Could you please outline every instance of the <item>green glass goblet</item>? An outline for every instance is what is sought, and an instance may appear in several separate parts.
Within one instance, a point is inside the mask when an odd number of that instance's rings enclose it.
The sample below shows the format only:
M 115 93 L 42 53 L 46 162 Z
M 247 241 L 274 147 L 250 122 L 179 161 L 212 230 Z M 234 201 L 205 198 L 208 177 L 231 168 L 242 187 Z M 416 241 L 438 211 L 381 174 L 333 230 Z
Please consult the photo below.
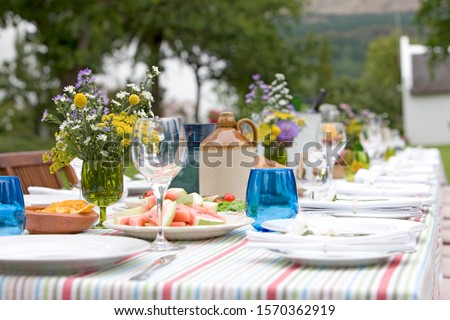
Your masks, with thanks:
M 81 183 L 82 194 L 87 202 L 97 205 L 100 209 L 100 218 L 97 224 L 92 228 L 104 228 L 103 223 L 106 219 L 106 212 L 107 206 L 111 205 L 117 202 L 121 199 L 123 192 L 123 166 L 121 161 L 90 160 L 92 161 L 83 161 Z

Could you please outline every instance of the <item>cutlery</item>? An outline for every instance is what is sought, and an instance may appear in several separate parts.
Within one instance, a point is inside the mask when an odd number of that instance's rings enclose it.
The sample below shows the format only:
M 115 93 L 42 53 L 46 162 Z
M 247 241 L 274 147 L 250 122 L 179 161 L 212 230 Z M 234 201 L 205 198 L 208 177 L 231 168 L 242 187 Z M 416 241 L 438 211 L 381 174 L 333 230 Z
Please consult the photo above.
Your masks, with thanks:
M 130 280 L 135 281 L 141 281 L 145 280 L 150 277 L 150 276 L 154 270 L 161 268 L 163 266 L 168 264 L 176 258 L 176 255 L 167 255 L 162 257 L 161 257 L 156 260 L 142 272 L 130 278 Z

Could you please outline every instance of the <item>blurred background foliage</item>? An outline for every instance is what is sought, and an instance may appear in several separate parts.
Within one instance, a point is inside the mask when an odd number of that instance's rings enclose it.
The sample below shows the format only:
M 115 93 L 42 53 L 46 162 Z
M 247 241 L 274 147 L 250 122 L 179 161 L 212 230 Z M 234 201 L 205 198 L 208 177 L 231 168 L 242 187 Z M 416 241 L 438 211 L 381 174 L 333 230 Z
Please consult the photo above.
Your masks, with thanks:
M 399 35 L 405 34 L 434 46 L 446 47 L 449 43 L 449 0 L 424 0 L 418 12 L 341 16 L 323 16 L 316 21 L 305 8 L 307 0 L 269 0 L 247 1 L 219 0 L 126 0 L 113 2 L 106 0 L 91 1 L 37 0 L 1 0 L 0 5 L 0 27 L 19 27 L 15 45 L 16 55 L 14 60 L 4 61 L 0 67 L 0 152 L 49 148 L 53 145 L 52 134 L 57 129 L 44 126 L 40 121 L 43 110 L 54 108 L 51 98 L 61 91 L 63 87 L 74 82 L 78 70 L 88 66 L 97 74 L 105 72 L 105 60 L 118 64 L 131 57 L 122 52 L 133 46 L 132 68 L 139 64 L 161 66 L 164 60 L 176 58 L 186 63 L 192 69 L 196 83 L 196 100 L 188 111 L 197 122 L 206 121 L 200 117 L 200 90 L 207 80 L 216 80 L 221 86 L 221 95 L 235 97 L 227 108 L 240 112 L 253 74 L 260 73 L 263 80 L 270 81 L 276 73 L 284 73 L 291 89 L 303 110 L 309 108 L 322 87 L 328 91 L 326 102 L 334 104 L 347 103 L 358 109 L 366 108 L 378 113 L 387 113 L 393 126 L 402 129 L 399 59 Z M 162 116 L 169 106 L 163 104 L 164 90 L 157 81 L 153 88 L 155 113 Z

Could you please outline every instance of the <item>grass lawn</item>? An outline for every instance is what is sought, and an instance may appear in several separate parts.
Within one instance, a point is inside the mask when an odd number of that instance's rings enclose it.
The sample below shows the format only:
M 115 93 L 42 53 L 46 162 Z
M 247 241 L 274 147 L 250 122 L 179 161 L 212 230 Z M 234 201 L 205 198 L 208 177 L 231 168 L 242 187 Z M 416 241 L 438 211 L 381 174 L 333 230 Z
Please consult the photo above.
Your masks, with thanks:
M 444 168 L 446 173 L 447 181 L 450 181 L 450 146 L 441 146 L 437 147 L 440 151 Z

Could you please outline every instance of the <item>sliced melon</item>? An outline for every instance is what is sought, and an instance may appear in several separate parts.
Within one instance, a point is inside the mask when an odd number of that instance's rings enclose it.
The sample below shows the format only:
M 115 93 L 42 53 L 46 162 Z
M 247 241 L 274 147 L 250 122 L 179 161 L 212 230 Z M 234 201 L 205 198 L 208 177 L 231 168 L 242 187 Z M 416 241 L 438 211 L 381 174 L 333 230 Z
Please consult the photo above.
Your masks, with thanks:
M 196 226 L 200 226 L 205 225 L 205 226 L 210 225 L 218 225 L 225 224 L 225 221 L 212 216 L 211 215 L 197 212 L 198 213 L 191 213 L 192 223 L 192 225 Z
M 194 192 L 189 194 L 190 195 L 192 195 L 193 199 L 192 203 L 186 204 L 189 206 L 195 207 L 196 206 L 202 206 L 204 201 L 202 196 L 199 194 Z
M 142 206 L 138 207 L 137 207 L 129 209 L 123 211 L 117 212 L 114 215 L 114 222 L 115 224 L 119 224 L 118 218 L 121 217 L 133 216 L 142 214 L 144 211 L 144 207 Z
M 203 201 L 206 202 L 213 202 L 220 196 L 216 195 L 212 195 L 214 196 L 207 196 L 203 198 Z
M 172 222 L 176 212 L 176 202 L 175 202 L 171 200 L 167 199 L 163 201 L 162 222 L 162 226 L 169 226 Z M 158 225 L 157 209 L 156 205 L 155 207 L 150 210 L 150 211 L 145 213 L 145 217 L 146 221 L 150 223 L 152 225 Z
M 218 203 L 214 202 L 203 202 L 203 207 L 207 209 L 208 211 L 213 213 L 217 213 L 218 209 Z
M 187 192 L 182 188 L 171 188 L 167 190 L 165 195 L 165 199 L 169 199 L 173 201 L 174 201 L 187 195 Z
M 188 194 L 190 195 L 187 195 L 177 199 L 176 202 L 176 203 L 181 204 L 192 204 L 194 200 L 194 198 L 192 194 Z

